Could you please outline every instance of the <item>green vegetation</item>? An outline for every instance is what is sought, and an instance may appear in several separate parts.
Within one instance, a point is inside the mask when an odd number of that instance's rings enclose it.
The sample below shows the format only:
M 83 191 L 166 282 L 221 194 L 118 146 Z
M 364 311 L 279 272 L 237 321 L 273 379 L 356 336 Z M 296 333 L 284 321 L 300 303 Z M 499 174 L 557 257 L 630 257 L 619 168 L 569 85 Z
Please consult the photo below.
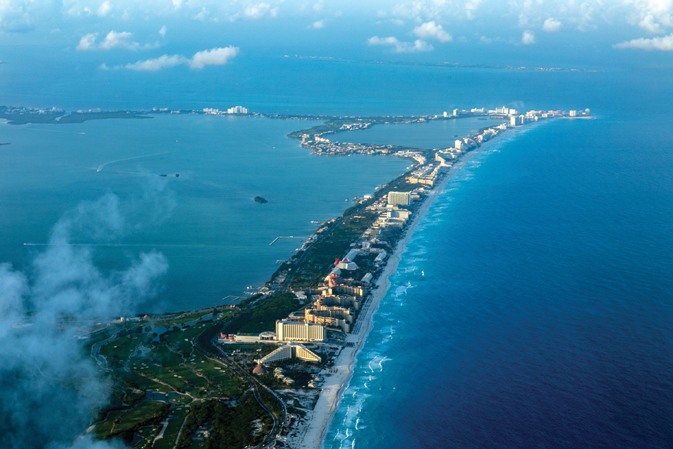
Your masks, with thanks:
M 114 118 L 121 119 L 146 119 L 152 117 L 135 112 L 129 111 L 93 112 L 74 113 L 67 115 L 63 112 L 31 113 L 26 112 L 20 113 L 8 113 L 5 111 L 0 111 L 0 119 L 7 119 L 9 124 L 26 124 L 30 123 L 39 124 L 63 124 L 80 123 L 91 120 L 110 119 Z
M 195 343 L 200 350 L 213 355 L 219 355 L 219 353 L 213 346 L 210 342 L 219 334 L 223 327 L 223 323 L 218 323 L 214 325 L 209 327 L 203 332 L 195 338 Z
M 300 308 L 299 302 L 295 295 L 291 293 L 276 293 L 263 300 L 255 307 L 245 311 L 235 318 L 230 323 L 224 330 L 228 333 L 257 333 L 275 330 L 275 321 L 284 318 L 290 313 Z
M 311 138 L 317 134 L 330 133 L 336 133 L 349 131 L 352 129 L 341 129 L 343 125 L 350 125 L 360 123 L 370 123 L 369 127 L 380 124 L 399 124 L 425 122 L 425 118 L 393 117 L 374 117 L 358 118 L 340 117 L 338 118 L 330 117 L 323 123 L 310 128 L 293 132 L 288 134 L 288 138 L 301 139 L 304 134 L 308 134 Z
M 202 447 L 209 449 L 236 449 L 260 443 L 272 424 L 271 418 L 265 410 L 259 406 L 252 393 L 248 392 L 244 395 L 239 404 L 235 408 L 231 408 L 219 401 L 214 400 L 201 402 L 192 406 L 185 422 L 177 448 L 186 448 L 192 444 L 192 438 L 198 429 L 203 426 L 208 427 L 211 435 L 206 441 Z M 262 425 L 262 432 L 254 432 L 253 422 L 258 420 Z
M 373 224 L 377 217 L 375 213 L 365 210 L 364 205 L 356 205 L 347 210 L 329 231 L 324 232 L 322 237 L 307 250 L 302 264 L 294 269 L 295 274 L 290 286 L 296 290 L 314 286 L 325 277 L 333 267 L 334 259 L 343 257 L 350 249 L 350 245 L 369 227 Z
M 121 437 L 128 441 L 132 440 L 135 432 L 139 427 L 160 422 L 168 416 L 170 406 L 162 402 L 152 401 L 146 401 L 135 408 L 127 411 L 115 411 L 110 413 L 107 420 L 97 425 L 95 429 L 96 435 L 100 438 L 105 439 L 115 437 Z
M 96 435 L 101 438 L 122 437 L 129 442 L 136 435 L 142 438 L 135 447 L 150 447 L 153 436 L 160 430 L 158 426 L 139 428 L 163 420 L 169 412 L 174 413 L 202 399 L 217 398 L 239 398 L 248 387 L 248 383 L 227 366 L 204 355 L 200 348 L 213 348 L 209 341 L 218 334 L 222 321 L 198 321 L 191 326 L 186 324 L 210 314 L 211 310 L 188 314 L 176 314 L 174 322 L 166 321 L 167 325 L 173 325 L 170 330 L 157 337 L 150 327 L 128 323 L 118 334 L 118 338 L 100 347 L 100 354 L 106 358 L 114 382 L 113 399 L 108 409 L 100 414 L 100 419 L 110 416 L 96 426 Z M 174 420 L 183 421 L 178 413 L 177 418 L 168 420 L 170 431 L 177 425 Z M 160 395 L 147 396 L 147 390 L 156 390 Z M 232 312 L 226 311 L 220 317 L 228 318 Z M 172 443 L 167 446 L 174 447 L 177 430 Z M 93 338 L 89 343 L 94 344 Z
M 370 253 L 372 254 L 358 256 L 355 262 L 358 266 L 358 269 L 346 273 L 342 273 L 342 277 L 347 278 L 352 278 L 355 280 L 359 280 L 368 273 L 376 271 L 375 260 L 379 253 Z
M 316 286 L 328 273 L 332 269 L 335 259 L 343 257 L 350 250 L 350 245 L 360 237 L 364 231 L 372 225 L 377 218 L 377 214 L 366 210 L 367 206 L 375 200 L 385 196 L 390 191 L 410 191 L 418 187 L 418 185 L 409 183 L 406 179 L 408 172 L 396 178 L 376 192 L 373 200 L 354 205 L 345 211 L 341 218 L 337 219 L 334 224 L 323 232 L 321 238 L 305 251 L 302 262 L 297 266 L 290 264 L 284 264 L 277 270 L 276 275 L 292 267 L 293 276 L 290 286 L 294 291 Z M 371 270 L 373 264 L 368 261 L 363 261 L 361 270 L 357 271 L 353 276 L 358 279 Z M 297 260 L 298 256 L 294 256 L 293 261 Z M 355 262 L 360 266 L 360 260 Z
M 32 123 L 38 124 L 39 123 L 58 123 L 55 119 L 64 115 L 64 112 L 56 113 L 35 114 L 21 113 L 8 113 L 4 111 L 0 111 L 0 119 L 4 119 L 8 120 L 8 124 L 18 125 Z
M 151 116 L 145 115 L 130 111 L 112 111 L 108 112 L 89 112 L 79 113 L 75 112 L 64 116 L 55 123 L 63 124 L 70 123 L 80 123 L 91 120 L 112 119 L 151 119 Z
M 173 449 L 181 427 L 185 420 L 189 410 L 187 407 L 177 407 L 171 413 L 168 418 L 168 424 L 162 438 L 158 439 L 154 442 L 153 449 Z
M 264 388 L 260 387 L 258 391 L 260 398 L 266 407 L 272 411 L 276 418 L 280 420 L 282 418 L 283 410 L 281 405 L 278 400 L 273 394 L 269 392 Z
M 195 312 L 191 312 L 174 314 L 164 316 L 158 320 L 153 323 L 154 326 L 160 326 L 179 325 L 198 320 L 206 316 L 211 314 L 216 309 L 208 309 Z
M 139 333 L 119 338 L 103 346 L 100 351 L 100 354 L 106 358 L 109 366 L 122 366 L 131 356 L 141 344 L 151 342 L 151 335 Z
M 408 182 L 407 178 L 410 174 L 407 172 L 393 180 L 377 191 L 375 197 L 380 198 L 387 195 L 389 191 L 409 192 L 419 187 L 419 184 L 413 184 Z
M 249 305 L 255 301 L 263 296 L 263 294 L 259 293 L 257 293 L 239 302 L 238 306 L 242 308 L 248 307 Z
M 226 345 L 222 345 L 222 349 L 228 353 L 232 353 L 235 351 L 239 351 L 242 353 L 254 353 L 259 354 L 259 357 L 262 357 L 268 354 L 274 350 L 278 348 L 278 346 L 274 344 L 256 343 L 227 343 Z

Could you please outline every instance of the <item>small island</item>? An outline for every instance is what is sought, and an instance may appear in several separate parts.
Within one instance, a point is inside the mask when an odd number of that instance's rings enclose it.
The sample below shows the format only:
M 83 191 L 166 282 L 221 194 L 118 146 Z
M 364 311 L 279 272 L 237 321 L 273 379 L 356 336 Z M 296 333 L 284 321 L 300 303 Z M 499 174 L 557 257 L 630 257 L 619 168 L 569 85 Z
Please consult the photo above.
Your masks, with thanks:
M 254 199 L 255 202 L 263 204 L 269 202 L 264 198 L 260 196 L 256 196 Z

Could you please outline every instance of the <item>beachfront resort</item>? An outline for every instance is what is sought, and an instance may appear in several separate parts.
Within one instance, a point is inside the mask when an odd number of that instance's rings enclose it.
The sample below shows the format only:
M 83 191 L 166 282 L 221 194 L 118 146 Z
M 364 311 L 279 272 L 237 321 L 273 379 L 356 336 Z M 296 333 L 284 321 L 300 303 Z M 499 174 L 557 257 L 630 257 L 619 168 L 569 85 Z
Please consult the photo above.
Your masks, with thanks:
M 333 117 L 316 126 L 289 135 L 314 154 L 322 156 L 344 156 L 355 153 L 390 155 L 410 161 L 406 173 L 350 202 L 343 215 L 320 224 L 289 259 L 282 261 L 270 280 L 242 300 L 193 312 L 127 317 L 90 328 L 82 338 L 91 349 L 91 355 L 115 382 L 114 402 L 98 413 L 89 430 L 99 439 L 121 438 L 137 447 L 151 448 L 200 447 L 211 438 L 232 438 L 227 429 L 218 425 L 212 416 L 238 417 L 237 429 L 250 429 L 238 435 L 234 446 L 310 448 L 319 447 L 349 377 L 355 356 L 362 346 L 371 325 L 371 318 L 388 289 L 388 277 L 395 269 L 407 238 L 441 186 L 476 150 L 508 130 L 552 118 L 591 118 L 589 111 L 531 111 L 523 113 L 507 108 L 488 110 L 475 108 L 430 116 L 362 118 Z M 392 123 L 414 124 L 437 120 L 453 120 L 477 116 L 486 125 L 470 135 L 450 140 L 445 147 L 433 149 L 339 142 L 337 134 Z M 219 116 L 221 112 L 208 110 L 199 112 Z M 296 121 L 304 117 L 282 117 Z M 241 108 L 230 113 L 241 114 Z

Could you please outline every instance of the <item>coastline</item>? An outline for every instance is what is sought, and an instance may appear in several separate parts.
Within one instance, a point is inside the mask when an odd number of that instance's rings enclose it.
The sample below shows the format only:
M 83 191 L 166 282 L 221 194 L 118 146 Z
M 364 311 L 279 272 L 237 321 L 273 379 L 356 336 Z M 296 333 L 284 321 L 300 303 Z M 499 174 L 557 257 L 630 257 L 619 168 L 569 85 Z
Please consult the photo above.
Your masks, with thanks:
M 318 400 L 311 415 L 306 428 L 292 447 L 304 449 L 323 448 L 326 435 L 335 415 L 344 392 L 349 385 L 352 378 L 353 367 L 368 335 L 373 327 L 373 317 L 391 285 L 389 278 L 396 270 L 403 254 L 406 249 L 406 245 L 416 226 L 434 201 L 437 195 L 455 174 L 459 170 L 474 156 L 499 139 L 493 139 L 475 150 L 466 154 L 461 160 L 450 169 L 440 183 L 431 190 L 427 199 L 413 218 L 404 236 L 399 242 L 390 257 L 383 272 L 376 282 L 377 288 L 372 293 L 366 307 L 365 315 L 359 318 L 363 324 L 358 333 L 349 335 L 345 342 L 354 344 L 350 347 L 345 346 L 340 353 L 334 365 L 336 372 L 327 376 Z
M 302 270 L 303 263 L 309 264 L 315 254 L 335 252 L 330 245 L 339 247 L 337 257 L 342 254 L 342 248 L 358 246 L 352 242 L 359 238 L 366 227 L 377 228 L 376 224 L 387 226 L 389 217 L 396 218 L 395 226 L 400 227 L 399 220 L 407 225 L 389 237 L 393 247 L 388 246 L 389 256 L 380 275 L 375 280 L 375 286 L 366 297 L 354 326 L 346 336 L 343 346 L 330 348 L 330 366 L 318 372 L 319 385 L 307 383 L 311 389 L 307 393 L 302 387 L 287 399 L 278 395 L 266 386 L 268 379 L 260 383 L 254 377 L 234 369 L 254 389 L 256 384 L 264 386 L 263 390 L 275 396 L 281 408 L 274 411 L 274 426 L 261 444 L 266 447 L 274 440 L 284 443 L 285 447 L 313 449 L 323 447 L 344 395 L 353 378 L 354 366 L 370 332 L 374 328 L 373 317 L 392 285 L 390 275 L 396 271 L 417 225 L 426 214 L 438 195 L 465 164 L 496 140 L 508 127 L 502 124 L 495 127 L 483 128 L 475 135 L 456 141 L 456 148 L 452 148 L 401 152 L 401 157 L 414 160 L 417 164 L 384 185 L 377 195 L 369 195 L 369 203 L 362 201 L 344 211 L 339 219 L 334 219 L 325 224 L 337 223 L 327 228 L 328 234 L 312 238 L 312 243 L 300 257 L 296 255 L 279 267 L 265 287 L 270 295 L 265 307 L 273 309 L 275 319 L 293 314 L 300 303 L 287 302 L 286 295 L 293 295 L 292 282 L 298 275 L 299 287 L 303 287 L 302 281 L 316 275 L 312 270 Z M 397 215 L 376 215 L 386 203 L 387 192 L 397 189 L 415 189 L 414 184 L 425 184 L 421 197 L 410 216 L 405 216 L 402 221 Z M 232 312 L 228 315 L 226 305 L 218 311 L 217 320 L 225 320 L 227 316 L 234 318 L 222 323 L 227 327 L 226 332 L 245 336 L 240 329 L 252 321 L 261 331 L 271 327 L 272 321 L 259 318 L 254 301 L 265 295 L 261 293 L 250 298 L 252 306 L 247 301 L 240 312 Z M 197 349 L 207 357 L 209 350 L 204 350 L 200 345 L 211 346 L 224 365 L 229 366 L 227 359 L 231 357 L 212 343 L 223 328 L 217 323 L 206 328 L 203 323 L 198 327 L 193 327 L 190 332 L 198 331 L 191 340 L 192 351 Z M 167 374 L 177 385 L 163 384 L 179 394 L 195 386 L 179 376 L 172 375 L 173 371 L 166 366 Z M 246 372 L 261 361 L 244 357 L 234 365 Z M 136 321 L 163 319 L 169 321 L 169 317 L 144 315 L 128 319 Z M 275 399 L 256 397 L 257 403 L 268 412 L 268 400 L 275 404 Z M 297 263 L 297 269 L 286 267 Z M 450 157 L 452 164 L 445 164 Z M 340 428 L 341 422 L 334 428 Z M 147 385 L 139 382 L 138 386 Z M 506 135 L 519 133 L 515 131 Z M 130 365 L 119 365 L 123 368 Z

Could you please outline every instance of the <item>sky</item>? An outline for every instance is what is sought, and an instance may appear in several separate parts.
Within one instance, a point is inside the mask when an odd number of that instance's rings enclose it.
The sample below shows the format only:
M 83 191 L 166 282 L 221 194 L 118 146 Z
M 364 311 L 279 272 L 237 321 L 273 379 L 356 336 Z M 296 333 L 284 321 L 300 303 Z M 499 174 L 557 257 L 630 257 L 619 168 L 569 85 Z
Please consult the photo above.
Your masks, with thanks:
M 555 61 L 548 56 L 557 54 L 559 65 L 588 64 L 599 54 L 602 61 L 624 60 L 639 64 L 667 63 L 673 50 L 673 0 L 420 0 L 414 1 L 288 0 L 245 0 L 223 1 L 197 0 L 0 0 L 0 59 L 7 64 L 13 59 L 41 58 L 38 48 L 46 48 L 64 55 L 63 63 L 83 62 L 97 70 L 140 71 L 185 70 L 197 71 L 228 64 L 237 58 L 284 53 L 352 59 L 444 61 L 488 64 L 506 52 L 514 64 L 539 59 L 546 65 Z

